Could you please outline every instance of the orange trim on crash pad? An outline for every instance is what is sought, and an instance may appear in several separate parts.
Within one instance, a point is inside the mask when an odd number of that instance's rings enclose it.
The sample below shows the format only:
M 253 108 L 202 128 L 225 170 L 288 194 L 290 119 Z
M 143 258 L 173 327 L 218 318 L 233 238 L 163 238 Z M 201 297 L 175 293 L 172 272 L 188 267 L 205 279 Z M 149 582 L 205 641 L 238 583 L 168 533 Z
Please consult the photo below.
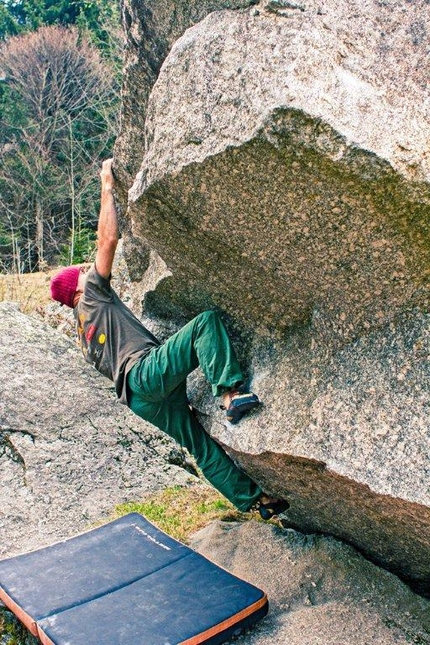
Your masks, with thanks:
M 25 627 L 30 631 L 33 636 L 38 637 L 37 625 L 34 619 L 28 614 L 0 587 L 0 599 L 8 609 L 10 609 Z
M 224 631 L 240 622 L 260 609 L 268 603 L 267 595 L 265 593 L 262 598 L 251 606 L 247 607 L 233 616 L 205 631 L 178 644 L 179 645 L 198 645 L 213 636 Z

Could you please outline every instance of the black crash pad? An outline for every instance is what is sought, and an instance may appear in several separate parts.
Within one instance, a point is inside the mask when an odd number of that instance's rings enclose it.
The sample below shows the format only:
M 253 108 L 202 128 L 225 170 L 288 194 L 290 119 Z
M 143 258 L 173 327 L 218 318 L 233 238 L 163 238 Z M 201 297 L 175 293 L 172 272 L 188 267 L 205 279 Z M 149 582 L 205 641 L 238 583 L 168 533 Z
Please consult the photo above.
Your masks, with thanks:
M 0 561 L 0 599 L 44 645 L 196 645 L 203 643 L 218 645 L 261 619 L 268 612 L 268 600 L 263 591 L 231 574 L 167 535 L 137 513 L 131 514 L 78 536 L 32 552 Z

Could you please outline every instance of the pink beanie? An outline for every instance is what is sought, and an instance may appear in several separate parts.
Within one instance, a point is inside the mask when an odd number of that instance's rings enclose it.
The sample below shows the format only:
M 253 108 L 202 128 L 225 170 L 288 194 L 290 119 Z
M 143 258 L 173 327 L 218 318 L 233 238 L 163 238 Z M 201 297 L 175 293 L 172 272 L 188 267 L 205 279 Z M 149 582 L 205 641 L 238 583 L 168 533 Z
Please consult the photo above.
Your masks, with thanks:
M 81 266 L 71 266 L 61 270 L 51 280 L 51 295 L 53 299 L 73 309 L 73 302 L 78 282 Z

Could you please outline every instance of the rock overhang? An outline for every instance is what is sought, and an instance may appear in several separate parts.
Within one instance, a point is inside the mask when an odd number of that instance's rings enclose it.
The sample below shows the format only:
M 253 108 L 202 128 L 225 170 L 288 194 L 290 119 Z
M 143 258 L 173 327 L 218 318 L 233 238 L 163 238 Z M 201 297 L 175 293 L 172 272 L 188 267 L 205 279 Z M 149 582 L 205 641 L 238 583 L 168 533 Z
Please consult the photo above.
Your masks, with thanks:
M 147 182 L 139 193 L 135 186 L 130 192 L 129 210 L 137 233 L 143 235 L 168 263 L 174 274 L 171 284 L 171 299 L 186 308 L 218 306 L 258 334 L 272 335 L 299 324 L 319 329 L 328 343 L 339 337 L 348 340 L 389 320 L 406 305 L 415 306 L 421 303 L 428 281 L 429 247 L 426 237 L 430 215 L 430 189 L 426 186 L 409 185 L 395 173 L 389 164 L 372 153 L 346 144 L 344 139 L 319 119 L 313 119 L 300 110 L 278 108 L 252 140 L 184 166 L 180 170 L 166 173 L 162 179 Z
M 178 300 L 218 305 L 245 321 L 228 292 L 232 275 L 238 284 L 247 284 L 252 327 L 256 319 L 272 333 L 276 329 L 307 320 L 330 301 L 329 317 L 352 338 L 363 323 L 363 309 L 369 308 L 370 327 L 385 320 L 408 299 L 418 302 L 428 281 L 430 200 L 428 142 L 429 116 L 425 88 L 402 69 L 394 88 L 391 78 L 374 56 L 387 48 L 383 35 L 369 29 L 354 47 L 337 29 L 327 29 L 327 17 L 309 7 L 308 13 L 290 11 L 287 19 L 266 3 L 260 8 L 213 12 L 178 39 L 163 63 L 149 99 L 145 129 L 146 150 L 141 170 L 129 194 L 130 214 L 138 230 L 167 261 L 178 274 L 183 270 L 184 289 L 172 289 Z M 193 281 L 197 283 L 188 299 L 186 293 Z M 348 307 L 348 298 L 356 298 L 355 306 Z M 408 97 L 398 96 L 408 87 Z

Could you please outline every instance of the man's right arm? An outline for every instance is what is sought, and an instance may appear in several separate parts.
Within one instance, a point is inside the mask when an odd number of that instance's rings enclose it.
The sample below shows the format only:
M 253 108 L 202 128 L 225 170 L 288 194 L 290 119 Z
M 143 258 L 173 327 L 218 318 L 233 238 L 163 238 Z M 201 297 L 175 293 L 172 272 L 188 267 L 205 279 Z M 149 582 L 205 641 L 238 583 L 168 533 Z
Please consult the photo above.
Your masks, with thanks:
M 97 271 L 102 277 L 106 278 L 110 277 L 116 249 L 118 243 L 119 237 L 117 214 L 113 193 L 115 182 L 112 171 L 112 159 L 103 161 L 102 170 L 100 174 L 101 180 L 101 205 L 97 233 L 98 243 L 95 263 Z

